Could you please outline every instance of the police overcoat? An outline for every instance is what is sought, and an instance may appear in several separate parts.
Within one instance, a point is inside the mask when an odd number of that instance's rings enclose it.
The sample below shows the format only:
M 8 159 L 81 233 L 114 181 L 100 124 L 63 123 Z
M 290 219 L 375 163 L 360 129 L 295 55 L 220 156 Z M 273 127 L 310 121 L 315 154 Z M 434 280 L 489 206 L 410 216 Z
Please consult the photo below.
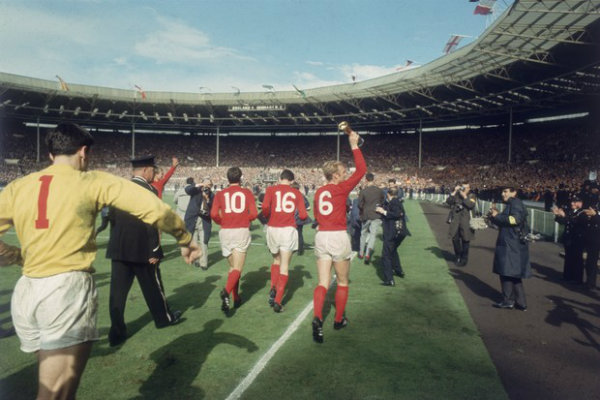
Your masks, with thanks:
M 527 225 L 527 211 L 522 201 L 516 198 L 510 198 L 507 203 L 506 208 L 499 214 L 495 217 L 491 217 L 490 220 L 499 227 L 499 231 L 494 256 L 493 272 L 502 276 L 518 278 L 528 278 L 532 275 L 529 256 L 528 243 L 520 239 L 520 232 L 524 233 L 528 232 Z

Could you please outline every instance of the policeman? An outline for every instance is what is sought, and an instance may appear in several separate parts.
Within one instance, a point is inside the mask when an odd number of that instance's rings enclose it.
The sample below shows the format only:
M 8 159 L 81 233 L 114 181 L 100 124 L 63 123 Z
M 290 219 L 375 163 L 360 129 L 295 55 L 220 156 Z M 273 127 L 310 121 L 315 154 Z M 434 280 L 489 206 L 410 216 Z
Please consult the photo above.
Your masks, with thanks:
M 587 217 L 584 239 L 584 247 L 587 254 L 586 260 L 584 266 L 586 274 L 586 280 L 585 284 L 587 289 L 593 289 L 596 287 L 597 271 L 597 267 L 600 249 L 600 216 L 599 212 L 600 208 L 600 202 L 597 201 L 594 205 L 582 210 Z M 593 189 L 597 189 L 597 184 Z
M 106 257 L 111 259 L 111 276 L 109 306 L 111 325 L 109 332 L 109 344 L 113 347 L 124 342 L 127 338 L 127 332 L 124 314 L 128 294 L 135 278 L 138 282 L 147 305 L 151 313 L 157 328 L 161 328 L 176 324 L 182 321 L 182 311 L 171 311 L 167 302 L 159 268 L 160 261 L 163 257 L 158 230 L 153 226 L 147 224 L 115 208 L 111 208 L 109 215 L 111 224 L 110 237 L 107 249 Z M 144 156 L 131 160 L 134 175 L 131 181 L 158 196 L 157 190 L 151 185 L 155 175 L 155 169 L 154 156 Z
M 563 274 L 563 281 L 582 283 L 583 277 L 583 261 L 584 239 L 588 219 L 582 207 L 582 200 L 579 196 L 575 195 L 570 198 L 570 208 L 565 212 L 562 208 L 555 207 L 551 210 L 555 216 L 555 221 L 565 226 L 562 239 L 565 251 Z

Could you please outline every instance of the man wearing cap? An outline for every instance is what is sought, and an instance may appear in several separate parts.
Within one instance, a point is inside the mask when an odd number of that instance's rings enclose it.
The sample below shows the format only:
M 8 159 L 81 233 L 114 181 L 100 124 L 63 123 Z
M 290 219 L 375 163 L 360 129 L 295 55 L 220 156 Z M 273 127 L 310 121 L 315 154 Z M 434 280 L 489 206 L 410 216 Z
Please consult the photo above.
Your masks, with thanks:
M 527 307 L 525 293 L 522 282 L 522 278 L 529 278 L 531 274 L 528 245 L 524 238 L 527 232 L 527 211 L 522 201 L 516 197 L 517 193 L 516 186 L 508 184 L 501 187 L 502 200 L 506 205 L 505 209 L 500 213 L 496 208 L 492 208 L 489 215 L 490 221 L 499 227 L 499 231 L 494 256 L 493 272 L 500 276 L 503 298 L 501 302 L 494 304 L 495 307 L 505 309 L 516 309 L 525 311 Z
M 124 318 L 124 313 L 127 297 L 135 277 L 138 281 L 147 305 L 152 315 L 157 329 L 176 324 L 181 321 L 181 311 L 172 312 L 167 303 L 159 268 L 160 261 L 163 257 L 159 234 L 156 228 L 141 221 L 113 207 L 110 212 L 111 230 L 106 256 L 112 260 L 112 266 L 109 307 L 111 322 L 109 334 L 109 342 L 112 347 L 122 343 L 127 339 L 126 326 Z M 151 184 L 155 176 L 155 165 L 154 156 L 144 156 L 131 160 L 133 171 L 132 182 L 157 195 L 157 191 Z
M 552 211 L 555 216 L 555 221 L 565 226 L 562 238 L 565 251 L 563 274 L 563 281 L 581 283 L 583 278 L 583 261 L 584 239 L 587 222 L 587 217 L 582 207 L 583 203 L 581 198 L 576 195 L 571 197 L 570 204 L 570 208 L 567 212 L 557 207 L 553 208 Z

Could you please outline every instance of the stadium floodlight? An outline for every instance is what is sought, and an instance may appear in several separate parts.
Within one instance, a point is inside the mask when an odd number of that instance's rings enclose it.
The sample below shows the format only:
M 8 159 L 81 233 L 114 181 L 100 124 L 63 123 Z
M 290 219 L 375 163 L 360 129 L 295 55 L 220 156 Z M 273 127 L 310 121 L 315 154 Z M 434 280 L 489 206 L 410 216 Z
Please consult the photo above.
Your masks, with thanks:
M 148 119 L 145 113 L 143 112 L 145 111 L 140 111 L 140 114 L 143 120 L 144 119 L 146 122 Z
M 187 113 L 183 113 L 183 118 L 185 122 L 188 122 L 189 121 L 189 117 L 188 117 Z
M 76 116 L 78 116 L 79 112 L 80 114 L 81 109 L 80 105 L 79 107 L 78 105 L 74 111 L 73 115 Z
M 317 119 L 319 122 L 322 122 L 322 118 L 315 112 L 313 114 Z
M 214 123 L 214 115 L 211 113 L 209 117 L 210 123 Z
M 106 118 L 110 118 L 110 117 L 112 113 L 112 109 L 110 109 L 106 112 L 105 116 Z
M 93 117 L 97 114 L 98 110 L 98 108 L 97 107 L 93 109 L 90 115 L 92 117 Z
M 157 113 L 159 112 L 154 112 L 154 116 L 156 120 L 156 121 L 160 121 L 160 119 L 161 119 L 159 114 Z
M 169 121 L 173 122 L 174 120 L 174 118 L 171 112 L 167 112 L 167 116 L 169 120 Z
M 201 121 L 201 114 L 199 113 L 197 113 L 197 120 L 200 121 Z
M 119 119 L 121 119 L 125 117 L 128 113 L 128 112 L 129 111 L 125 110 L 119 115 Z
M 43 112 L 46 113 L 48 113 L 49 107 L 49 106 L 47 103 L 43 108 Z
M 306 115 L 304 112 L 299 113 L 301 114 L 301 116 L 306 120 L 304 121 L 310 122 L 310 120 Z
M 63 114 L 64 110 L 64 105 L 60 105 L 59 110 L 59 114 Z
M 8 99 L 4 101 L 4 102 L 0 105 L 5 106 L 11 103 L 13 101 L 10 99 Z

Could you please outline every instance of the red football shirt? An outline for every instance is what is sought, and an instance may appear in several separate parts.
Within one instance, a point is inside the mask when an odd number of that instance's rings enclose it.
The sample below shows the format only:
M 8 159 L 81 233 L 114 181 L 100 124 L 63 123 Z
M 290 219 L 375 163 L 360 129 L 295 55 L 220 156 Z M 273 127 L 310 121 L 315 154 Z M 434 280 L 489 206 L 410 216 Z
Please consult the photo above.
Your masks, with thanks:
M 161 180 L 159 181 L 152 182 L 152 184 L 151 185 L 157 189 L 157 193 L 158 197 L 162 199 L 163 191 L 164 191 L 164 187 L 175 171 L 176 167 L 177 166 L 172 166 L 167 172 Z
M 210 214 L 212 219 L 223 228 L 248 228 L 251 221 L 257 217 L 258 213 L 253 195 L 250 190 L 246 189 L 234 184 L 223 190 L 216 193 L 214 199 Z
M 295 211 L 298 210 L 300 219 L 306 219 L 308 215 L 305 208 L 303 196 L 298 190 L 293 188 L 289 185 L 279 184 L 267 188 L 262 205 L 262 213 L 268 220 L 268 226 L 275 227 L 296 227 L 295 216 Z
M 346 180 L 337 184 L 330 183 L 319 188 L 316 192 L 314 198 L 314 215 L 319 225 L 319 231 L 337 231 L 346 230 L 347 225 L 346 210 L 346 201 L 349 194 L 360 181 L 366 172 L 366 164 L 360 149 L 353 149 L 353 155 L 356 168 L 354 173 Z

